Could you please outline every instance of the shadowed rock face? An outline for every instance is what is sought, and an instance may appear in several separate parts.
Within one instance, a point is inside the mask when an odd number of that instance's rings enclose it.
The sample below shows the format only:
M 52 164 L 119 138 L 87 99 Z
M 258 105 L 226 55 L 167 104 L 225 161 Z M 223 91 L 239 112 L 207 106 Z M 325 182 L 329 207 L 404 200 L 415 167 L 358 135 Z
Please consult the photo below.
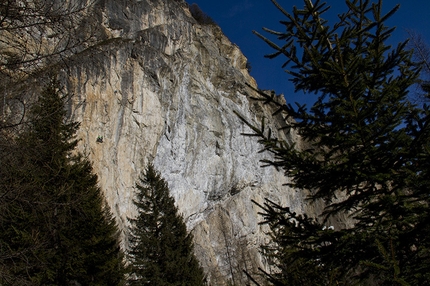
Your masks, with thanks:
M 131 0 L 127 1 L 107 0 L 98 2 L 89 20 L 99 23 L 98 34 L 104 37 L 98 44 L 75 56 L 62 72 L 67 89 L 73 96 L 69 106 L 73 119 L 82 122 L 78 136 L 81 140 L 79 149 L 91 159 L 101 186 L 121 228 L 126 230 L 128 218 L 136 213 L 132 203 L 135 192 L 135 184 L 141 171 L 150 160 L 168 181 L 171 192 L 195 239 L 195 251 L 214 285 L 221 285 L 229 279 L 240 286 L 246 282 L 241 269 L 253 270 L 257 267 L 267 267 L 258 254 L 258 247 L 265 239 L 256 207 L 251 202 L 251 198 L 261 203 L 266 197 L 290 207 L 297 212 L 305 210 L 303 194 L 282 186 L 288 179 L 272 168 L 260 168 L 259 160 L 270 155 L 257 153 L 261 148 L 254 138 L 244 137 L 241 133 L 250 131 L 233 112 L 235 111 L 254 122 L 259 122 L 263 116 L 268 118 L 268 124 L 276 131 L 282 122 L 271 116 L 272 110 L 249 99 L 253 92 L 246 84 L 256 87 L 255 81 L 246 70 L 246 59 L 237 46 L 231 43 L 216 26 L 201 26 L 192 17 L 183 1 Z M 298 142 L 297 136 L 288 137 L 284 134 L 277 134 L 286 140 Z M 103 137 L 103 143 L 97 142 L 98 135 Z

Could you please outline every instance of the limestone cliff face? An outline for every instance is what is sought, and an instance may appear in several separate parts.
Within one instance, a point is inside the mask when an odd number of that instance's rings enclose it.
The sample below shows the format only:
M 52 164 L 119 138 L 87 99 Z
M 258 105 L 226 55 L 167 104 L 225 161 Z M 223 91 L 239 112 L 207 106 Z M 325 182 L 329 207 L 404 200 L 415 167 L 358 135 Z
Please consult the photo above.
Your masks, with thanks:
M 135 0 L 123 1 L 105 0 L 98 3 L 92 19 L 100 24 L 99 32 L 104 38 L 99 44 L 75 56 L 62 73 L 67 89 L 73 96 L 70 106 L 73 119 L 82 122 L 78 136 L 82 139 L 79 149 L 90 158 L 109 203 L 122 229 L 126 229 L 127 219 L 136 213 L 132 203 L 137 179 L 147 162 L 152 162 L 165 178 L 190 231 L 194 233 L 196 253 L 212 282 L 218 286 L 231 278 L 238 286 L 246 283 L 241 269 L 251 270 L 258 266 L 266 267 L 257 252 L 265 237 L 259 223 L 258 208 L 251 203 L 251 199 L 262 202 L 264 198 L 270 198 L 300 212 L 305 208 L 302 194 L 283 186 L 287 179 L 273 168 L 261 168 L 258 160 L 269 157 L 268 153 L 258 154 L 261 147 L 254 139 L 240 134 L 249 130 L 234 113 L 235 111 L 257 123 L 265 116 L 274 130 L 280 126 L 281 122 L 271 116 L 272 110 L 249 99 L 248 94 L 253 94 L 246 84 L 256 87 L 256 83 L 246 70 L 246 59 L 239 49 L 225 37 L 219 27 L 199 25 L 192 17 L 185 3 L 172 0 Z M 279 133 L 286 141 L 298 141 Z M 97 136 L 103 136 L 103 143 L 96 143 Z

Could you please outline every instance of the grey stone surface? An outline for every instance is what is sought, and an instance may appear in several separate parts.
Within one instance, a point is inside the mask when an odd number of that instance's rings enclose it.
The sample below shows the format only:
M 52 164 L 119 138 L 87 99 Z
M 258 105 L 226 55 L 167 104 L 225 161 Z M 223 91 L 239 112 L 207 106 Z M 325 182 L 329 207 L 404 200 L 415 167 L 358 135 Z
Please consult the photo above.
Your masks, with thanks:
M 62 73 L 68 91 L 73 94 L 70 106 L 74 119 L 81 122 L 78 137 L 82 139 L 78 148 L 92 160 L 100 184 L 126 238 L 127 217 L 132 217 L 135 213 L 132 201 L 138 176 L 148 162 L 153 162 L 167 181 L 178 206 L 195 238 L 196 253 L 214 285 L 221 285 L 229 279 L 242 286 L 245 282 L 241 270 L 267 266 L 258 253 L 258 246 L 267 239 L 259 222 L 258 208 L 251 203 L 251 199 L 261 203 L 266 197 L 290 207 L 299 213 L 305 209 L 304 194 L 283 186 L 288 179 L 272 168 L 261 168 L 259 161 L 270 154 L 257 152 L 261 149 L 255 138 L 245 137 L 241 133 L 250 131 L 233 112 L 237 112 L 257 124 L 265 116 L 275 132 L 281 123 L 271 116 L 273 109 L 248 99 L 254 92 L 245 85 L 258 86 L 246 69 L 247 60 L 240 50 L 225 37 L 219 27 L 199 25 L 191 16 L 186 6 L 180 1 L 122 1 L 106 0 L 100 2 L 93 18 L 100 23 L 100 35 L 106 35 L 105 40 L 74 57 Z M 277 135 L 287 140 L 300 143 L 297 136 L 288 137 L 282 133 Z M 103 143 L 96 143 L 97 136 L 103 136 Z

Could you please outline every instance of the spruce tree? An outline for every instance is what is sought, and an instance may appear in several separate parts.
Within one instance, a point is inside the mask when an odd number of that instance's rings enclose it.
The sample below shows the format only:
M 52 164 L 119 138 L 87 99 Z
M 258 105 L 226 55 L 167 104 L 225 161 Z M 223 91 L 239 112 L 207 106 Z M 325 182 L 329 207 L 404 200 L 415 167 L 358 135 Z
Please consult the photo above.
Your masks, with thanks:
M 7 191 L 3 193 L 3 198 L 6 202 L 5 207 L 1 209 L 2 231 L 1 237 L 2 251 L 2 285 L 15 285 L 14 277 L 19 277 L 23 285 L 67 285 L 74 283 L 85 285 L 118 285 L 123 277 L 122 255 L 119 245 L 118 230 L 97 184 L 97 177 L 93 172 L 90 162 L 75 150 L 77 143 L 75 134 L 79 124 L 75 122 L 66 123 L 64 104 L 66 97 L 62 97 L 56 80 L 52 80 L 46 87 L 31 111 L 29 129 L 19 136 L 16 143 L 17 150 L 22 152 L 14 160 L 10 160 L 11 167 L 4 172 L 8 174 L 7 181 L 3 181 L 2 185 Z
M 134 203 L 138 212 L 137 217 L 129 220 L 131 224 L 129 240 L 130 248 L 128 252 L 130 264 L 129 282 L 131 285 L 203 285 L 204 274 L 193 252 L 192 234 L 187 233 L 186 226 L 174 203 L 174 198 L 170 196 L 168 186 L 166 182 L 150 163 L 136 186 L 138 190 L 137 197 Z
M 325 201 L 324 211 L 319 214 L 296 214 L 287 207 L 268 200 L 262 205 L 264 221 L 271 227 L 272 244 L 265 247 L 266 254 L 278 265 L 278 271 L 267 273 L 268 280 L 277 285 L 349 285 L 356 283 L 386 285 L 430 285 L 430 195 L 430 139 L 429 108 L 426 104 L 415 105 L 410 101 L 409 88 L 416 82 L 419 71 L 411 59 L 411 52 L 406 49 L 406 43 L 401 43 L 393 48 L 386 43 L 394 29 L 383 24 L 399 7 L 395 7 L 386 14 L 382 14 L 382 1 L 345 1 L 348 11 L 338 16 L 339 21 L 330 27 L 324 16 L 329 7 L 319 1 L 304 0 L 304 9 L 294 8 L 291 15 L 276 2 L 272 1 L 287 18 L 281 22 L 285 29 L 282 33 L 266 29 L 269 34 L 276 35 L 283 44 L 280 45 L 255 32 L 276 51 L 267 57 L 286 56 L 285 66 L 297 91 L 315 96 L 315 103 L 309 110 L 304 106 L 277 103 L 273 96 L 260 91 L 258 99 L 276 107 L 277 113 L 283 114 L 287 128 L 283 131 L 296 130 L 307 144 L 306 149 L 291 145 L 273 136 L 273 131 L 252 124 L 242 118 L 259 138 L 265 149 L 274 155 L 274 160 L 264 160 L 265 164 L 281 169 L 291 180 L 290 187 L 310 191 L 310 202 Z M 328 222 L 341 213 L 351 217 L 352 228 L 328 229 Z

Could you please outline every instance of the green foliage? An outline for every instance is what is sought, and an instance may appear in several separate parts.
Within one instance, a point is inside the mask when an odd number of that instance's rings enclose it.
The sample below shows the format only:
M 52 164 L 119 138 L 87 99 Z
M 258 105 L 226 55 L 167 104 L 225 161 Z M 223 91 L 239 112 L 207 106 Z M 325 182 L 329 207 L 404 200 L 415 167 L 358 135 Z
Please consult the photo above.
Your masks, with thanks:
M 166 182 L 150 163 L 136 186 L 139 192 L 134 203 L 139 211 L 136 219 L 130 219 L 131 226 L 129 240 L 130 248 L 128 255 L 131 263 L 129 279 L 130 285 L 203 285 L 205 275 L 193 253 L 192 235 L 187 233 L 185 224 L 174 203 L 174 199 L 169 194 L 169 190 Z
M 252 66 L 250 62 L 246 62 L 246 68 L 249 73 L 252 71 Z
M 204 25 L 216 25 L 216 22 L 209 16 L 201 10 L 199 6 L 195 3 L 194 3 L 188 7 L 193 17 L 199 24 Z
M 407 46 L 413 50 L 413 60 L 419 63 L 421 70 L 420 74 L 420 78 L 418 82 L 420 89 L 417 93 L 416 101 L 421 102 L 429 102 L 430 98 L 430 48 L 422 37 L 418 34 L 408 30 L 408 32 L 410 39 Z
M 97 176 L 93 174 L 90 162 L 75 150 L 77 141 L 74 137 L 79 123 L 65 123 L 64 97 L 60 96 L 57 82 L 53 79 L 47 86 L 32 109 L 30 117 L 28 130 L 22 133 L 17 140 L 12 140 L 9 148 L 12 155 L 7 157 L 8 167 L 2 166 L 1 196 L 2 200 L 0 211 L 1 228 L 0 235 L 1 252 L 0 259 L 1 285 L 67 285 L 71 283 L 79 283 L 83 285 L 118 285 L 123 277 L 122 255 L 119 247 L 117 227 L 97 185 Z
M 295 215 L 288 209 L 268 201 L 262 206 L 264 221 L 272 228 L 273 244 L 267 250 L 279 268 L 279 272 L 267 276 L 274 285 L 350 285 L 356 283 L 387 285 L 425 285 L 430 283 L 430 228 L 429 195 L 430 145 L 429 106 L 416 106 L 409 101 L 408 90 L 417 80 L 418 70 L 411 60 L 411 54 L 402 43 L 392 49 L 386 43 L 394 29 L 383 24 L 397 10 L 397 6 L 383 16 L 381 1 L 345 1 L 349 10 L 339 16 L 339 22 L 330 27 L 323 16 L 329 7 L 319 1 L 304 0 L 304 9 L 294 8 L 292 15 L 284 10 L 276 1 L 272 1 L 287 18 L 282 22 L 285 28 L 284 33 L 265 29 L 284 43 L 280 45 L 255 32 L 276 51 L 267 57 L 285 56 L 287 60 L 284 65 L 297 91 L 314 94 L 318 99 L 309 110 L 304 106 L 281 105 L 273 97 L 260 91 L 258 100 L 278 106 L 277 114 L 283 114 L 288 130 L 296 130 L 307 143 L 310 148 L 300 149 L 272 136 L 271 130 L 265 130 L 265 126 L 257 127 L 242 118 L 255 133 L 247 135 L 258 136 L 265 149 L 274 155 L 274 159 L 263 161 L 268 165 L 282 169 L 291 180 L 290 187 L 311 190 L 310 201 L 323 200 L 326 204 L 324 211 L 315 218 Z M 348 229 L 322 230 L 327 221 L 341 213 L 353 218 L 354 226 Z

